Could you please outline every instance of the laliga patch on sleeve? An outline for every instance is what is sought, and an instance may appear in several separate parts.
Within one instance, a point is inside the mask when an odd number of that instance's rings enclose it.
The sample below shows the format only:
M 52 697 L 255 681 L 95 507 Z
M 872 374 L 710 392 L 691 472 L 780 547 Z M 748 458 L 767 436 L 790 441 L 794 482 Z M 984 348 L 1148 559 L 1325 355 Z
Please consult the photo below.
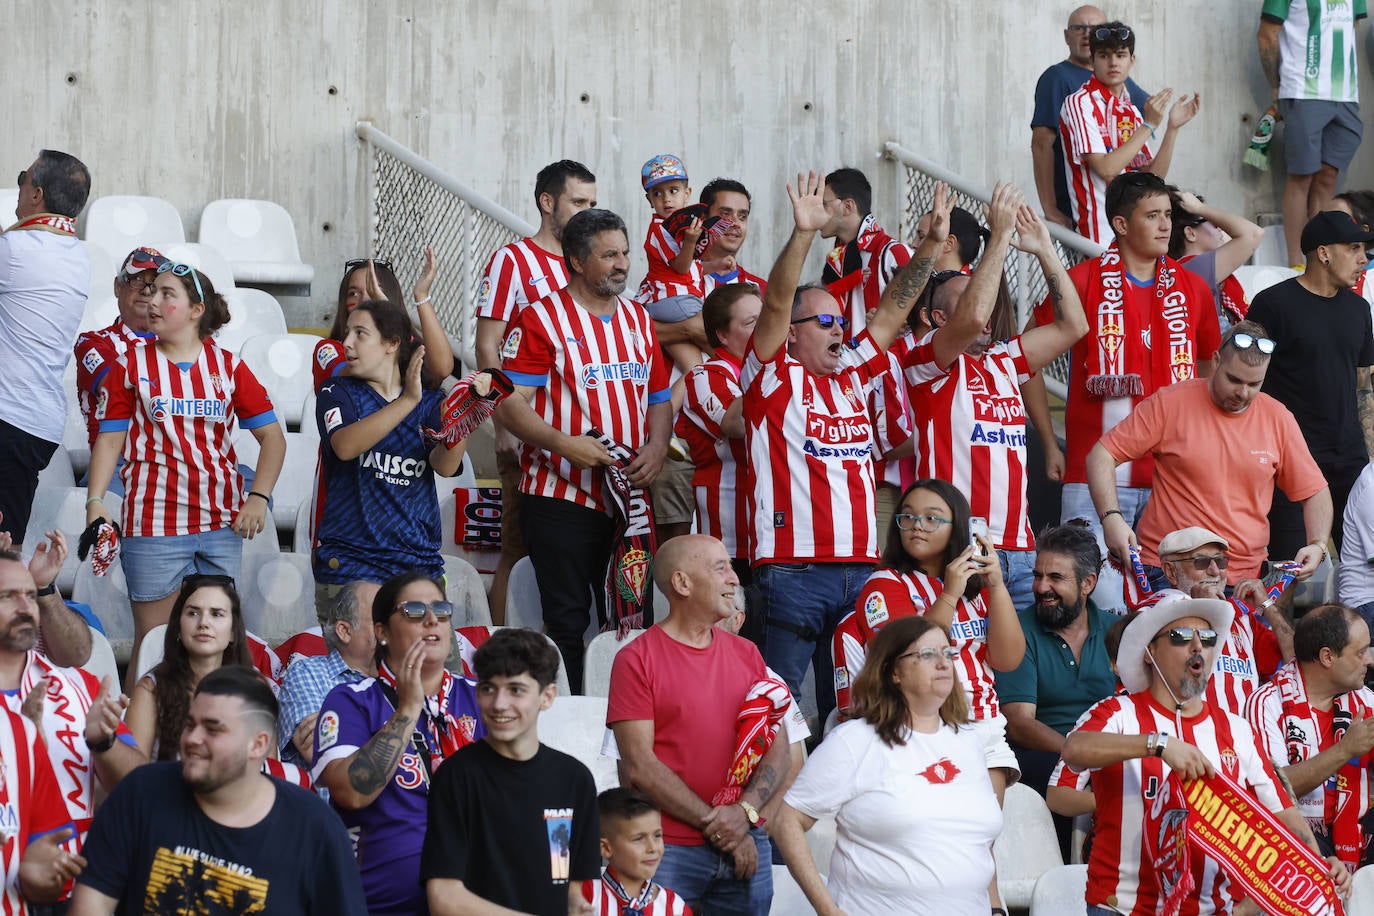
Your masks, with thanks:
M 95 411 L 95 419 L 100 420 L 105 419 L 108 406 L 108 391 L 102 386 L 98 396 Z
M 488 301 L 491 293 L 491 282 L 489 278 L 484 278 L 479 287 L 479 302 L 484 303 Z
M 323 714 L 319 720 L 317 738 L 318 750 L 323 751 L 335 745 L 339 737 L 339 717 L 337 712 L 331 710 Z
M 849 685 L 850 681 L 849 674 L 847 667 L 841 666 L 835 669 L 834 674 L 834 684 L 836 691 L 846 689 Z
M 500 355 L 503 359 L 511 359 L 516 357 L 522 340 L 522 331 L 519 327 L 511 330 L 501 348 Z
M 889 617 L 883 597 L 880 593 L 874 593 L 865 601 L 865 617 L 869 628 L 875 628 L 888 621 Z
M 321 369 L 327 369 L 341 354 L 338 346 L 332 342 L 321 346 L 316 353 L 316 359 Z
M 332 432 L 343 424 L 342 416 L 340 408 L 336 407 L 332 407 L 327 410 L 325 414 L 325 423 L 327 432 Z
M 84 367 L 88 372 L 93 373 L 102 365 L 104 360 L 98 350 L 93 347 L 86 352 L 82 359 L 82 363 Z

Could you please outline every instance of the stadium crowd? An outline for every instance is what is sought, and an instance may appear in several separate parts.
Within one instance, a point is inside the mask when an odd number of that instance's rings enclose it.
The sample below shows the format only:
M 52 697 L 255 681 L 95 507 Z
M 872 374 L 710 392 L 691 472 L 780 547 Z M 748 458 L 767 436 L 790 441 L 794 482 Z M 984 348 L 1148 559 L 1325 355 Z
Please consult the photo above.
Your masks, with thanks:
M 275 536 L 270 501 L 287 453 L 281 417 L 249 365 L 216 341 L 230 308 L 205 272 L 140 246 L 113 278 L 120 317 L 106 329 L 76 334 L 93 278 L 75 230 L 92 178 L 77 157 L 46 149 L 19 176 L 18 220 L 0 241 L 0 691 L 0 799 L 5 913 L 769 914 L 775 863 L 784 864 L 816 913 L 1006 914 L 992 854 L 1009 788 L 1019 781 L 1046 797 L 1066 852 L 1085 856 L 1088 914 L 1244 913 L 1305 897 L 1311 913 L 1337 901 L 1369 858 L 1374 695 L 1366 688 L 1374 614 L 1374 289 L 1366 282 L 1372 195 L 1335 191 L 1360 142 L 1353 43 L 1364 2 L 1264 0 L 1257 45 L 1283 121 L 1289 174 L 1282 204 L 1293 277 L 1250 297 L 1234 275 L 1262 243 L 1260 227 L 1165 181 L 1206 115 L 1200 92 L 1142 91 L 1130 78 L 1138 35 L 1090 5 L 1072 11 L 1064 33 L 1069 56 L 1040 77 L 1031 129 L 1036 198 L 998 182 L 982 222 L 937 185 L 913 248 L 877 225 L 867 178 L 855 168 L 803 173 L 786 185 L 793 226 L 766 278 L 743 266 L 753 196 L 741 181 L 717 177 L 695 195 L 685 162 L 665 152 L 643 164 L 648 272 L 632 298 L 626 221 L 597 205 L 598 178 L 580 162 L 557 160 L 535 176 L 539 231 L 492 253 L 476 308 L 477 371 L 461 379 L 429 292 L 438 268 L 430 251 L 410 296 L 381 256 L 346 263 L 332 327 L 311 361 L 320 445 L 311 555 L 318 627 L 274 651 L 246 629 L 240 593 L 244 539 Z M 436 478 L 457 475 L 472 431 L 492 421 L 502 490 L 501 556 L 489 603 L 500 614 L 516 560 L 530 557 L 546 629 L 457 627 L 446 589 Z M 57 591 L 57 573 L 73 548 L 101 574 L 118 556 L 134 616 L 135 646 L 166 624 L 159 663 L 118 683 L 85 671 L 93 642 L 84 616 Z M 539 742 L 562 676 L 581 695 L 589 629 L 616 631 L 601 754 L 616 761 L 619 786 L 600 792 L 586 763 Z M 39 475 L 58 447 L 69 396 L 84 414 L 91 452 L 82 543 L 55 530 L 23 545 Z M 1037 266 L 1048 292 L 1020 332 L 1003 270 L 1013 249 Z M 1033 531 L 1029 454 L 1038 448 L 1062 490 L 1061 524 Z M 1340 599 L 1293 616 L 1296 585 L 1331 569 L 1333 545 L 1341 561 Z M 1064 448 L 1055 436 L 1041 371 L 1068 358 Z M 1047 225 L 1069 226 L 1107 250 L 1068 267 Z M 823 819 L 836 824 L 832 860 L 818 863 L 804 835 Z M 258 441 L 255 466 L 241 470 L 233 440 L 240 427 Z M 829 240 L 820 277 L 802 278 L 817 236 Z M 1093 822 L 1083 850 L 1071 850 L 1071 817 Z M 1275 836 L 1267 866 L 1238 867 Z M 77 390 L 62 387 L 67 361 L 76 360 Z

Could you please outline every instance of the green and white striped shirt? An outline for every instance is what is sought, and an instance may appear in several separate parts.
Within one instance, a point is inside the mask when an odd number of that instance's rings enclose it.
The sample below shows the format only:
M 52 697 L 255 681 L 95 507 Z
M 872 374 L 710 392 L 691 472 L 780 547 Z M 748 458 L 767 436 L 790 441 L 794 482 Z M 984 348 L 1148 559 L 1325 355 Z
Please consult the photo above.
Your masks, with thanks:
M 1282 23 L 1280 43 L 1280 98 L 1318 99 L 1342 102 L 1358 102 L 1355 22 L 1366 16 L 1366 0 L 1263 0 L 1262 19 Z

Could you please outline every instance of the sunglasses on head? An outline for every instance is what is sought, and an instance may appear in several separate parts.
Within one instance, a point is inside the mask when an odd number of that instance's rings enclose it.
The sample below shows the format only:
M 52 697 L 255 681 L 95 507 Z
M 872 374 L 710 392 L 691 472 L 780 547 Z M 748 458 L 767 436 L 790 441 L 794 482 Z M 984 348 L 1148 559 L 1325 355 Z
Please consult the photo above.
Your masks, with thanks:
M 1212 647 L 1217 644 L 1218 636 L 1217 631 L 1209 628 L 1174 627 L 1156 636 L 1167 636 L 1173 646 L 1185 646 L 1190 644 L 1196 637 L 1204 647 Z
M 1129 41 L 1132 35 L 1131 29 L 1127 27 L 1110 28 L 1106 27 L 1099 27 L 1093 33 L 1094 38 L 1099 41 L 1107 41 L 1115 38 L 1120 41 Z
M 392 265 L 388 259 L 378 258 L 367 259 L 352 259 L 345 262 L 345 275 L 349 274 L 355 270 L 361 268 L 366 269 L 370 264 L 390 270 Z
M 1276 345 L 1274 340 L 1264 337 L 1259 337 L 1246 333 L 1241 332 L 1234 335 L 1232 339 L 1233 344 L 1237 350 L 1245 350 L 1255 346 L 1262 354 L 1269 355 L 1274 352 Z
M 400 602 L 396 606 L 396 610 L 401 612 L 407 618 L 413 620 L 421 620 L 425 618 L 427 612 L 432 612 L 437 619 L 448 619 L 452 617 L 454 612 L 454 604 L 446 600 L 438 600 L 431 602 L 414 600 Z
M 198 588 L 208 586 L 217 586 L 232 589 L 237 588 L 233 577 L 221 574 L 198 574 L 185 576 L 182 583 L 182 588 Z
M 204 302 L 205 298 L 197 270 L 189 264 L 168 261 L 158 266 L 157 271 L 159 275 L 170 271 L 175 276 L 180 277 L 191 276 L 196 289 L 199 301 Z
M 795 325 L 815 320 L 822 329 L 828 330 L 837 325 L 843 330 L 848 327 L 849 321 L 848 317 L 829 314 L 819 314 L 791 321 L 791 325 Z

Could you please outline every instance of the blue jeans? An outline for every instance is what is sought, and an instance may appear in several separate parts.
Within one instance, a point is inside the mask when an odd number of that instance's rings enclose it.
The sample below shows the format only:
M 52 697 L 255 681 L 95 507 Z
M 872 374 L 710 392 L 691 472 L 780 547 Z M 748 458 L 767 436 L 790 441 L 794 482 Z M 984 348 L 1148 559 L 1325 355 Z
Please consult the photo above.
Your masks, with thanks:
M 758 868 L 751 879 L 736 879 L 733 857 L 707 845 L 691 846 L 665 845 L 661 863 L 654 877 L 655 882 L 681 895 L 696 916 L 767 916 L 771 906 L 773 891 L 771 863 L 772 854 L 770 841 L 762 829 L 754 828 L 751 833 L 758 851 Z
M 1062 502 L 1061 521 L 1066 522 L 1080 517 L 1088 522 L 1106 559 L 1106 548 L 1098 515 L 1091 498 L 1087 484 L 1067 483 L 1062 486 Z M 1122 574 L 1108 562 L 1104 562 L 1097 584 L 1092 595 L 1094 602 L 1102 609 L 1123 613 L 1125 608 Z M 1128 523 L 1135 531 L 1151 492 L 1150 488 L 1134 488 L 1117 486 L 1118 505 Z
M 1014 607 L 1017 611 L 1030 607 L 1034 603 L 1033 580 L 1033 571 L 1036 554 L 1034 550 L 999 550 L 998 553 L 1003 579 L 1006 585 Z
M 755 578 L 756 605 L 764 621 L 764 657 L 766 662 L 787 684 L 800 703 L 800 690 L 808 659 L 812 664 L 815 675 L 817 712 L 822 723 L 835 706 L 832 638 L 838 621 L 855 609 L 861 590 L 873 571 L 873 566 L 866 563 L 805 563 L 801 564 L 765 564 L 757 568 Z
M 241 576 L 243 540 L 232 528 L 227 527 L 197 534 L 169 536 L 130 536 L 120 541 L 120 558 L 127 582 L 129 599 L 138 602 L 153 602 L 178 592 L 185 577 L 194 574 L 221 574 L 237 580 Z M 265 536 L 275 536 L 270 529 Z

